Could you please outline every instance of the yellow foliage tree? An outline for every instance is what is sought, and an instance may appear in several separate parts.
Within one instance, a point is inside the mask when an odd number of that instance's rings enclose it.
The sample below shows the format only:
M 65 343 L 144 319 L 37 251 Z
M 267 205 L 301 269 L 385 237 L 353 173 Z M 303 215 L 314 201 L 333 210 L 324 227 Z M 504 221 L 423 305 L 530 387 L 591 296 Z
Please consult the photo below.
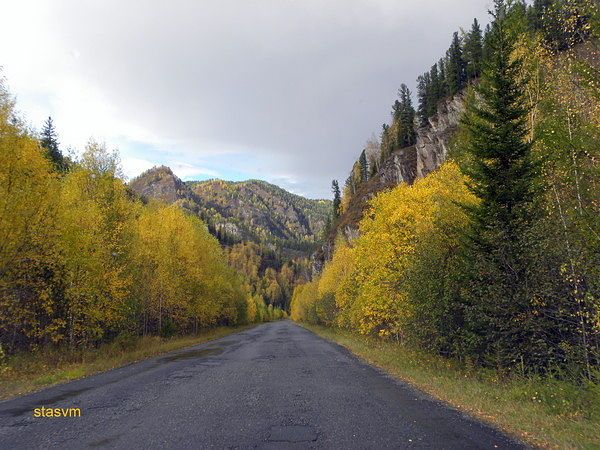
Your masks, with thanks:
M 101 144 L 90 142 L 84 152 L 81 164 L 66 175 L 63 181 L 58 208 L 57 226 L 59 233 L 58 244 L 61 268 L 58 281 L 63 287 L 66 328 L 69 345 L 85 344 L 102 339 L 106 331 L 117 328 L 123 317 L 123 312 L 128 295 L 132 276 L 127 270 L 127 261 L 132 233 L 134 207 L 128 197 L 123 182 L 116 177 L 118 162 Z
M 471 204 L 475 200 L 466 188 L 465 178 L 454 163 L 446 163 L 435 172 L 411 185 L 403 184 L 389 191 L 382 192 L 371 201 L 370 209 L 360 224 L 360 236 L 352 242 L 352 248 L 342 240 L 338 240 L 332 260 L 327 263 L 320 278 L 296 288 L 292 301 L 291 316 L 293 320 L 327 324 L 333 323 L 366 334 L 375 334 L 402 339 L 406 334 L 408 324 L 413 317 L 414 306 L 411 297 L 413 267 L 421 260 L 424 249 L 420 243 L 434 236 L 442 236 L 451 224 L 466 223 L 465 213 L 456 203 Z
M 58 191 L 58 180 L 38 143 L 16 116 L 12 99 L 0 82 L 0 335 L 9 351 L 26 341 L 53 340 L 61 324 L 55 315 L 55 306 L 52 300 L 52 289 L 48 280 L 55 268 L 56 251 L 53 244 L 55 235 L 55 209 Z

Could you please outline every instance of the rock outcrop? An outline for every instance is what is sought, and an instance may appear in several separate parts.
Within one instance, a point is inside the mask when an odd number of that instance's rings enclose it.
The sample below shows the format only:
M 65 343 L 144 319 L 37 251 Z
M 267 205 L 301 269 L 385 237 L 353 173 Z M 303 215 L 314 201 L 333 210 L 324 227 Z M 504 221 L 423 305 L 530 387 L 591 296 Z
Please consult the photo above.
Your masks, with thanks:
M 464 95 L 460 94 L 453 98 L 444 100 L 439 106 L 437 114 L 429 118 L 429 124 L 425 126 L 417 128 L 416 155 L 416 178 L 422 178 L 440 166 L 446 159 L 448 152 L 448 146 L 451 138 L 458 129 L 460 118 L 465 106 Z
M 338 234 L 342 234 L 350 242 L 358 236 L 358 225 L 368 207 L 369 200 L 379 192 L 402 183 L 412 184 L 416 180 L 422 178 L 439 167 L 446 160 L 451 139 L 458 129 L 460 119 L 465 107 L 464 92 L 450 99 L 446 99 L 439 103 L 437 114 L 428 119 L 428 125 L 416 127 L 416 145 L 394 151 L 386 160 L 382 162 L 376 174 L 365 183 L 361 184 L 350 200 L 344 212 L 338 221 L 337 226 L 332 232 L 327 242 L 312 256 L 313 275 L 319 273 L 326 261 L 331 258 L 334 240 Z M 367 154 L 370 161 L 379 159 L 379 154 L 375 154 L 373 148 L 369 146 Z
M 416 147 L 413 146 L 395 151 L 385 160 L 379 169 L 379 176 L 384 186 L 393 185 L 404 183 L 412 184 L 417 176 L 418 162 Z
M 164 166 L 158 166 L 149 170 L 132 180 L 129 184 L 130 189 L 142 197 L 148 199 L 154 199 L 169 203 L 173 203 L 181 199 L 190 199 L 194 196 L 188 186 L 172 172 L 171 168 Z
M 458 94 L 452 98 L 444 100 L 439 104 L 437 114 L 428 119 L 428 125 L 416 127 L 416 142 L 414 146 L 401 149 L 394 152 L 381 164 L 378 173 L 382 183 L 382 187 L 404 183 L 412 184 L 416 179 L 422 178 L 440 166 L 447 158 L 450 141 L 457 130 L 465 105 L 464 94 Z

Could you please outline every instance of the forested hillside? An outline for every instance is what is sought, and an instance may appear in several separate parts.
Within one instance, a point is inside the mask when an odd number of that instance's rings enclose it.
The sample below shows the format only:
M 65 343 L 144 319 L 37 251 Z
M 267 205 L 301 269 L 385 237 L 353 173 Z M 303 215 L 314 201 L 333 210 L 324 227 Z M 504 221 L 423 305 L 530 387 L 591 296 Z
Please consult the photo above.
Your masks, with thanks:
M 222 240 L 231 242 L 250 241 L 263 243 L 289 251 L 298 250 L 305 253 L 314 249 L 315 243 L 321 236 L 331 211 L 331 200 L 311 200 L 288 192 L 272 184 L 258 180 L 252 180 L 241 182 L 231 182 L 220 180 L 209 180 L 200 182 L 187 182 L 192 190 L 199 198 L 202 206 L 202 214 L 208 223 L 213 225 Z
M 288 192 L 267 182 L 256 180 L 233 182 L 217 180 L 183 182 L 167 167 L 155 167 L 145 172 L 131 181 L 128 186 L 143 199 L 147 201 L 152 199 L 177 206 L 202 219 L 210 233 L 215 236 L 224 247 L 231 265 L 244 275 L 248 291 L 258 302 L 265 301 L 267 305 L 288 309 L 292 291 L 297 284 L 307 281 L 310 276 L 309 256 L 316 247 L 322 236 L 331 212 L 331 200 L 311 200 Z
M 550 374 L 577 380 L 597 380 L 600 361 L 600 206 L 599 171 L 600 113 L 599 15 L 597 2 L 582 0 L 537 0 L 532 4 L 496 1 L 490 24 L 483 31 L 476 20 L 467 32 L 453 34 L 448 52 L 418 79 L 418 106 L 414 108 L 408 88 L 402 85 L 392 111 L 392 122 L 384 125 L 379 141 L 370 140 L 342 189 L 334 179 L 334 224 L 322 254 L 324 266 L 321 275 L 295 290 L 291 308 L 292 318 L 394 340 L 475 365 L 496 369 L 501 375 Z
M 331 200 L 311 200 L 288 192 L 272 184 L 258 180 L 235 182 L 220 180 L 196 181 L 182 182 L 167 166 L 151 168 L 128 183 L 131 189 L 145 199 L 155 199 L 170 203 L 176 203 L 185 209 L 200 216 L 207 224 L 211 232 L 224 244 L 232 244 L 249 241 L 265 245 L 291 255 L 305 254 L 313 250 L 323 231 L 331 210 Z

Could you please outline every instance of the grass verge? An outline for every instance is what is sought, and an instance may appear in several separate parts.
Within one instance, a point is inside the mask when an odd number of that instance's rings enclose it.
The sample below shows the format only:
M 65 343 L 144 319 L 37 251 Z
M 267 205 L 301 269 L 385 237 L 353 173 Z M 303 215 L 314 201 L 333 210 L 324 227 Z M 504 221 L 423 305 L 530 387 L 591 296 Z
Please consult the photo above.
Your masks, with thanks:
M 500 380 L 493 371 L 465 367 L 455 361 L 405 347 L 397 343 L 370 337 L 361 336 L 344 331 L 315 325 L 299 324 L 315 333 L 339 344 L 369 363 L 453 406 L 498 427 L 532 445 L 547 448 L 600 448 L 600 388 L 599 384 L 578 385 L 560 380 L 537 377 Z
M 187 336 L 167 338 L 152 336 L 129 339 L 117 339 L 110 343 L 104 344 L 95 349 L 78 350 L 72 352 L 64 349 L 48 348 L 32 353 L 20 353 L 9 358 L 4 366 L 0 367 L 0 400 L 35 391 L 46 387 L 80 378 L 115 368 L 167 352 L 213 340 L 251 328 L 256 325 L 249 325 L 237 327 L 220 327 L 205 331 L 197 336 Z

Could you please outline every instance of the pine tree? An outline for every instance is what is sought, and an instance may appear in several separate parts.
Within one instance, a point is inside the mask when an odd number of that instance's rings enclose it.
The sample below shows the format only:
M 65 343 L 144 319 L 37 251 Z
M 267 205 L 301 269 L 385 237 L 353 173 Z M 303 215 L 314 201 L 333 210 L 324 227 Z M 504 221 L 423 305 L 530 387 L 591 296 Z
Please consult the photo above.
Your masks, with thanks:
M 415 143 L 416 137 L 414 127 L 415 115 L 415 111 L 412 105 L 411 93 L 406 84 L 402 84 L 399 91 L 400 102 L 401 106 L 399 119 L 401 132 L 399 144 L 401 148 L 413 145 Z
M 341 198 L 341 194 L 339 186 L 338 181 L 334 179 L 332 182 L 332 191 L 334 196 L 333 199 L 333 217 L 335 221 L 339 218 L 340 212 Z
M 517 358 L 526 360 L 535 350 L 535 319 L 531 317 L 531 292 L 533 284 L 530 275 L 532 247 L 532 230 L 536 222 L 536 186 L 538 182 L 538 166 L 534 163 L 531 152 L 531 143 L 527 142 L 527 112 L 522 83 L 519 79 L 520 61 L 510 59 L 514 45 L 505 26 L 505 6 L 503 0 L 495 0 L 495 17 L 490 38 L 491 56 L 477 91 L 479 101 L 469 103 L 463 123 L 469 135 L 468 151 L 470 163 L 462 169 L 471 179 L 470 189 L 480 200 L 479 205 L 468 210 L 473 224 L 467 235 L 469 262 L 472 266 L 467 315 L 469 326 L 474 336 L 469 340 L 475 358 L 483 355 L 497 367 L 507 367 Z
M 455 95 L 463 89 L 466 85 L 466 66 L 459 37 L 457 31 L 453 35 L 452 43 L 447 53 L 448 59 L 446 71 L 448 93 L 451 97 Z
M 52 163 L 57 171 L 62 172 L 66 171 L 66 163 L 62 154 L 59 148 L 58 136 L 54 126 L 52 118 L 50 116 L 44 124 L 42 130 L 40 143 L 46 150 L 46 156 Z
M 364 182 L 368 181 L 369 173 L 368 168 L 368 164 L 366 154 L 366 150 L 362 149 L 364 150 L 360 153 L 359 161 L 361 172 L 362 181 Z
M 491 25 L 487 23 L 485 30 L 483 38 L 482 51 L 482 64 L 484 65 L 486 61 L 490 58 L 491 54 L 490 42 L 491 34 Z
M 483 52 L 482 31 L 476 18 L 474 19 L 471 30 L 468 34 L 465 41 L 466 74 L 468 79 L 473 79 L 479 77 L 481 73 L 481 67 Z
M 429 97 L 428 92 L 430 89 L 430 80 L 429 73 L 425 73 L 425 74 L 418 77 L 417 82 L 418 111 L 421 126 L 425 126 L 428 122 L 429 114 L 428 115 L 429 105 Z
M 327 215 L 325 223 L 323 229 L 323 238 L 322 238 L 324 241 L 328 239 L 329 235 L 331 232 L 332 226 L 332 222 L 331 215 Z
M 381 142 L 380 163 L 383 163 L 391 153 L 393 149 L 392 148 L 392 140 L 390 134 L 390 127 L 386 123 L 382 124 Z
M 447 83 L 445 66 L 445 62 L 444 58 L 440 58 L 438 62 L 438 69 L 439 85 L 438 94 L 440 99 L 447 97 L 447 87 L 446 89 Z
M 431 68 L 429 74 L 430 82 L 430 86 L 428 98 L 428 117 L 434 116 L 437 112 L 437 106 L 442 97 L 440 94 L 441 90 L 440 81 L 437 64 L 434 64 Z
M 534 30 L 541 30 L 544 25 L 544 16 L 553 3 L 553 0 L 534 0 L 533 4 L 529 6 L 527 13 L 529 26 Z

